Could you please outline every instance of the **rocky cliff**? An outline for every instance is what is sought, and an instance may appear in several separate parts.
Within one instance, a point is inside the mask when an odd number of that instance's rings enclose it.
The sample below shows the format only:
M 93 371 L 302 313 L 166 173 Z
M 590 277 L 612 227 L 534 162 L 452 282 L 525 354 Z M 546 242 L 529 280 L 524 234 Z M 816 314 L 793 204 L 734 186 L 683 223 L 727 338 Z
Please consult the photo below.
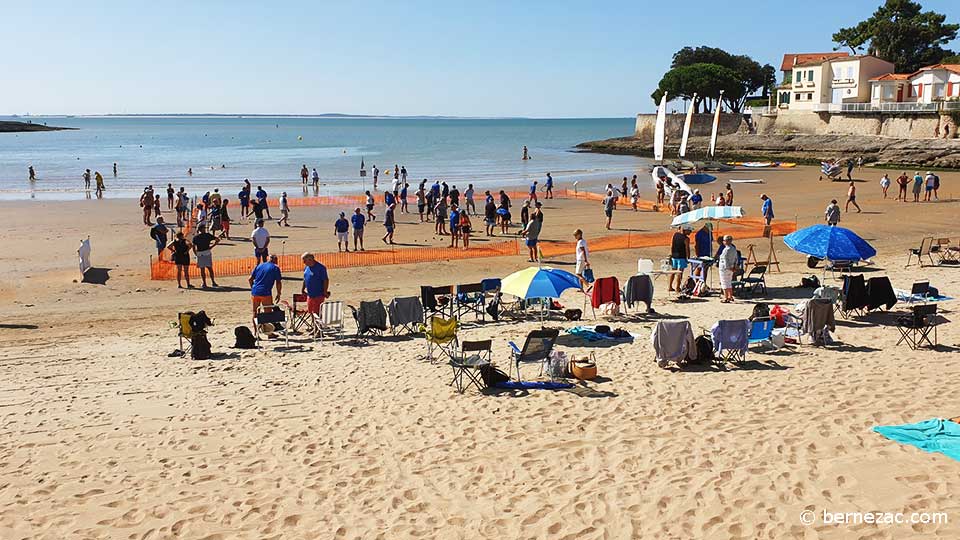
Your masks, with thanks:
M 26 122 L 12 121 L 0 121 L 0 133 L 21 132 L 48 131 L 52 131 L 73 129 L 75 128 L 70 128 L 56 127 Z
M 717 150 L 719 160 L 771 160 L 818 164 L 822 160 L 840 157 L 863 157 L 865 162 L 881 166 L 907 166 L 911 167 L 960 168 L 960 139 L 902 139 L 885 137 L 842 135 L 761 135 L 739 133 L 718 137 Z M 579 151 L 647 156 L 652 156 L 652 144 L 633 137 L 624 137 L 583 143 L 576 146 Z M 696 149 L 706 148 L 709 142 L 707 137 L 695 137 L 688 143 L 688 147 Z M 667 144 L 666 153 L 671 158 L 677 156 L 678 144 Z M 688 159 L 701 159 L 705 156 L 701 155 L 688 155 Z

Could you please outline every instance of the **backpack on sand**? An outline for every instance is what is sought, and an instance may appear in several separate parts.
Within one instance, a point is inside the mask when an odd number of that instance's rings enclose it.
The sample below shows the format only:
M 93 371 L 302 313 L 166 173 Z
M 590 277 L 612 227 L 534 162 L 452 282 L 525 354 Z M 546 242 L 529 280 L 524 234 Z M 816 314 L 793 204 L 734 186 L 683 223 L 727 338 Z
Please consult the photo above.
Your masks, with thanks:
M 700 364 L 706 364 L 715 360 L 714 349 L 712 341 L 709 337 L 702 335 L 695 338 L 696 359 L 693 362 Z
M 237 326 L 234 331 L 236 340 L 234 348 L 245 349 L 256 349 L 256 340 L 251 330 L 245 326 Z

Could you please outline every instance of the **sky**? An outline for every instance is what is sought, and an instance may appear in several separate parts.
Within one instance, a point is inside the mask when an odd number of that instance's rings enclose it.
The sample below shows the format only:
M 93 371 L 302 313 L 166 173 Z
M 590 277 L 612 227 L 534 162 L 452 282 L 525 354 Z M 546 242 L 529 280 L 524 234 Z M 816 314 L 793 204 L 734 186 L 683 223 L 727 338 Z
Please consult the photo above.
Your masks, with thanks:
M 559 117 L 628 117 L 655 109 L 650 96 L 677 49 L 687 46 L 711 45 L 779 67 L 783 52 L 830 52 L 832 32 L 868 17 L 882 0 L 805 0 L 799 4 L 755 3 L 746 11 L 740 2 L 693 0 L 675 4 L 658 0 L 554 1 L 461 1 L 194 0 L 190 1 L 0 0 L 4 28 L 0 33 L 0 115 L 195 113 L 421 115 Z M 960 22 L 960 0 L 920 0 L 925 8 L 947 14 L 949 22 Z

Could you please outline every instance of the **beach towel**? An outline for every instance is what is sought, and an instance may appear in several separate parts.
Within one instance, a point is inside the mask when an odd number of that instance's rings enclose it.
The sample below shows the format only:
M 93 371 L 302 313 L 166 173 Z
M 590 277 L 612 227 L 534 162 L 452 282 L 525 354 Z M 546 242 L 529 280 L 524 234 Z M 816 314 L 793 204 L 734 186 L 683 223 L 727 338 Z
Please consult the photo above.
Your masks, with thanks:
M 568 333 L 579 337 L 589 342 L 593 342 L 605 340 L 622 341 L 633 341 L 633 336 L 628 334 L 619 336 L 612 335 L 608 333 L 597 332 L 595 327 L 577 326 L 567 330 Z
M 650 276 L 645 274 L 631 276 L 628 280 L 624 295 L 624 300 L 628 307 L 632 309 L 635 304 L 642 303 L 646 304 L 647 312 L 651 311 L 651 306 L 654 293 L 654 287 L 653 282 Z
M 394 299 L 389 303 L 388 312 L 391 326 L 398 327 L 421 322 L 424 318 L 423 308 L 418 297 L 399 297 Z
M 570 383 L 549 381 L 508 381 L 498 383 L 494 386 L 497 388 L 504 389 L 538 389 L 551 390 L 573 388 L 574 384 Z
M 621 301 L 620 294 L 619 283 L 616 277 L 607 277 L 596 280 L 593 287 L 591 299 L 591 304 L 593 308 L 599 308 L 604 304 L 609 303 L 613 303 L 619 306 Z
M 872 429 L 887 438 L 900 443 L 914 446 L 926 452 L 938 452 L 960 462 L 960 424 L 939 418 L 934 418 L 919 423 L 894 426 L 877 426 Z
M 881 277 L 871 277 L 867 282 L 867 294 L 868 302 L 867 306 L 869 310 L 873 310 L 883 306 L 888 310 L 894 306 L 897 302 L 897 298 L 891 283 L 888 277 L 883 276 Z
M 651 342 L 656 352 L 656 359 L 660 367 L 665 367 L 670 361 L 677 362 L 684 362 L 688 360 L 696 360 L 696 350 L 691 323 L 687 320 L 680 320 L 674 321 L 662 320 L 657 322 L 651 336 Z

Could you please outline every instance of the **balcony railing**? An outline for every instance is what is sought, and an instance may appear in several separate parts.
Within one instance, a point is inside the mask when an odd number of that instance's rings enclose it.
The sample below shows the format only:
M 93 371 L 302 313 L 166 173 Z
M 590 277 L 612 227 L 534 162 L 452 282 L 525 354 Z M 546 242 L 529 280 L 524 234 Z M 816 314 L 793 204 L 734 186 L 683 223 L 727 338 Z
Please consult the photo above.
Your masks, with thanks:
M 816 112 L 847 113 L 881 113 L 886 112 L 895 113 L 899 112 L 908 113 L 937 113 L 940 109 L 940 103 L 850 103 L 846 104 L 823 104 L 815 105 L 813 109 Z

